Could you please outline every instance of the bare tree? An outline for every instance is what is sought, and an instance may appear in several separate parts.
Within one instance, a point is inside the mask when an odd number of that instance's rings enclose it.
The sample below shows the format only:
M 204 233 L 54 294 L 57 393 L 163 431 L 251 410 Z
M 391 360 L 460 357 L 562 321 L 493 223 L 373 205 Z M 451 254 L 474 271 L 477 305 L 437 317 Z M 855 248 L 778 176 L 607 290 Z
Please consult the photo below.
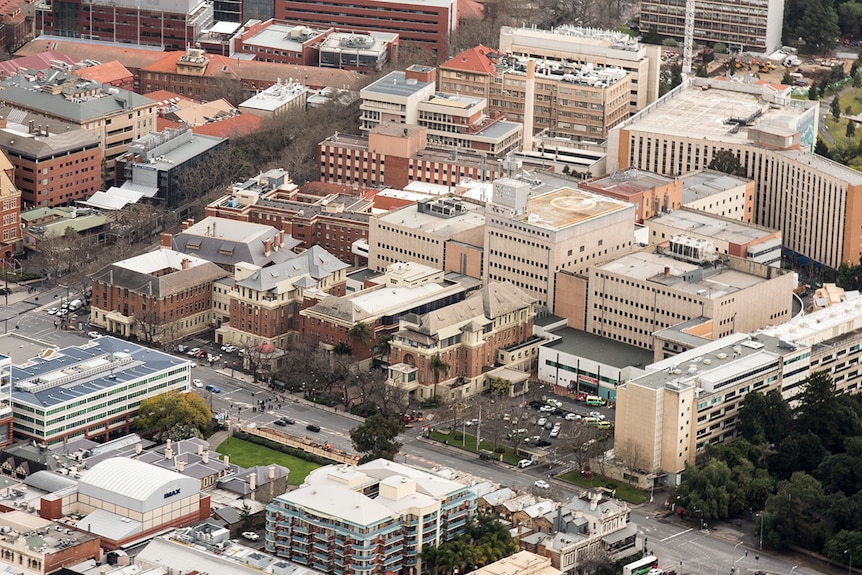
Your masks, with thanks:
M 150 345 L 157 339 L 162 339 L 158 337 L 162 328 L 158 313 L 151 307 L 134 315 L 134 332 L 138 338 Z M 152 300 L 150 304 L 152 307 Z
M 614 455 L 620 460 L 631 470 L 636 470 L 643 469 L 646 464 L 646 459 L 642 450 L 638 444 L 630 439 L 614 444 Z

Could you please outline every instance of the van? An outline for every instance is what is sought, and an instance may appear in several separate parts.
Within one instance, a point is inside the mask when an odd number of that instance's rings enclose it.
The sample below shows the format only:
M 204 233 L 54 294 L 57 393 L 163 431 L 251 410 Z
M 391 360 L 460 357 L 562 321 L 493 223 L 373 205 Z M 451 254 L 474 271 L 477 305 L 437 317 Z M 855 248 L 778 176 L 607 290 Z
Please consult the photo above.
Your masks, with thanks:
M 598 396 L 588 395 L 586 399 L 586 404 L 589 406 L 606 406 L 606 400 Z
M 80 309 L 83 304 L 83 301 L 79 299 L 76 299 L 69 302 L 68 310 L 69 308 L 71 311 L 75 311 L 79 309 Z

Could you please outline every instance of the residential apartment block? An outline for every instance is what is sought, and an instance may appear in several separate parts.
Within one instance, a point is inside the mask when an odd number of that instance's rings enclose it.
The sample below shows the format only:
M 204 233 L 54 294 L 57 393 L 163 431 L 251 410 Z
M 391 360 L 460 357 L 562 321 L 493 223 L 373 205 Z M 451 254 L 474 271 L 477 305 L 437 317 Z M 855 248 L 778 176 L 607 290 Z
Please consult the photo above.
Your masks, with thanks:
M 158 250 L 113 263 L 93 274 L 90 324 L 122 337 L 135 337 L 148 343 L 168 344 L 188 336 L 206 331 L 212 327 L 213 283 L 229 274 L 211 261 L 163 248 Z
M 100 147 L 100 138 L 88 131 L 80 128 L 69 129 L 69 123 L 4 106 L 0 108 L 0 147 L 14 166 L 14 185 L 20 190 L 22 203 L 29 207 L 51 207 L 69 204 L 77 200 L 84 200 L 101 188 L 102 155 Z
M 789 99 L 790 87 L 761 82 L 691 78 L 666 96 L 655 106 L 643 111 L 611 131 L 608 142 L 608 171 L 621 170 L 631 167 L 671 176 L 706 169 L 718 151 L 727 149 L 736 156 L 755 186 L 753 223 L 764 227 L 782 230 L 784 245 L 800 263 L 813 263 L 836 269 L 842 262 L 853 264 L 862 258 L 862 246 L 854 223 L 862 219 L 862 204 L 856 199 L 862 192 L 862 173 L 812 153 L 819 109 L 815 103 Z
M 705 4 L 695 4 L 694 41 L 708 44 L 721 43 L 736 51 L 768 54 L 781 47 L 782 28 L 784 15 L 784 0 L 721 0 Z M 640 4 L 640 29 L 644 31 L 654 31 L 660 35 L 680 39 L 685 35 L 686 0 L 642 0 Z
M 348 266 L 319 246 L 313 246 L 307 250 L 281 263 L 264 268 L 248 265 L 239 266 L 232 277 L 221 282 L 217 289 L 222 288 L 227 291 L 228 307 L 227 321 L 221 321 L 215 336 L 217 342 L 231 344 L 244 349 L 265 344 L 284 351 L 300 330 L 299 314 L 306 297 L 319 298 L 323 293 L 342 297 L 346 292 L 346 278 L 345 271 Z
M 142 5 L 132 0 L 87 2 L 80 0 L 57 0 L 52 3 L 41 3 L 37 4 L 36 27 L 39 34 L 142 45 L 160 46 L 170 50 L 180 50 L 195 42 L 200 33 L 213 24 L 213 4 L 200 0 L 162 0 L 156 5 Z
M 369 222 L 369 253 L 368 268 L 381 272 L 396 262 L 415 262 L 448 272 L 453 271 L 478 278 L 482 278 L 485 228 L 486 217 L 484 208 L 480 204 L 457 197 L 432 198 L 372 217 Z
M 373 201 L 349 194 L 329 194 L 322 196 L 301 193 L 284 169 L 272 169 L 246 181 L 233 184 L 228 190 L 228 194 L 208 205 L 205 215 L 266 225 L 272 225 L 298 241 L 297 248 L 306 250 L 318 245 L 343 262 L 354 267 L 366 266 L 367 250 L 359 254 L 354 248 L 356 242 L 367 241 Z
M 390 375 L 387 383 L 400 387 L 420 402 L 436 397 L 442 398 L 444 402 L 457 401 L 489 390 L 490 384 L 487 372 L 496 365 L 498 349 L 527 342 L 533 335 L 534 300 L 527 293 L 506 282 L 492 282 L 464 300 L 428 313 L 403 315 L 400 319 L 399 328 L 390 339 Z M 448 364 L 447 372 L 439 374 L 439 382 L 431 368 L 432 358 L 438 357 Z M 527 388 L 522 388 L 512 395 L 523 393 Z
M 679 235 L 654 248 L 648 248 L 590 268 L 586 320 L 586 330 L 597 335 L 647 349 L 654 349 L 653 333 L 678 323 L 698 317 L 710 318 L 712 340 L 738 332 L 746 332 L 787 321 L 791 318 L 793 275 L 786 270 L 742 258 L 716 254 L 713 243 Z
M 103 441 L 128 434 L 141 401 L 170 390 L 185 391 L 189 388 L 191 363 L 180 358 L 106 335 L 79 346 L 56 350 L 44 357 L 36 357 L 12 368 L 14 387 L 12 406 L 15 436 L 50 445 L 78 437 Z
M 309 0 L 278 0 L 275 4 L 275 17 L 280 20 L 302 23 L 322 28 L 336 24 L 343 28 L 398 34 L 402 45 L 417 50 L 428 50 L 434 59 L 441 60 L 447 57 L 450 37 L 457 27 L 460 14 L 458 0 L 421 0 L 417 2 L 406 2 L 399 0 L 351 0 L 347 2 L 336 0 L 313 1 Z
M 631 76 L 629 113 L 633 114 L 658 99 L 661 46 L 644 45 L 623 32 L 565 25 L 549 30 L 526 28 L 501 27 L 499 41 L 499 53 L 520 58 L 531 58 L 541 61 L 556 62 L 561 65 L 588 64 L 598 67 L 623 69 Z
M 71 127 L 87 130 L 99 139 L 103 159 L 112 169 L 115 158 L 125 152 L 131 142 L 155 129 L 156 123 L 156 103 L 132 92 L 86 80 L 49 68 L 34 76 L 17 75 L 0 82 L 0 103 L 16 109 L 41 115 Z
M 485 264 L 484 281 L 510 281 L 553 312 L 559 298 L 575 297 L 574 293 L 557 291 L 556 279 L 559 273 L 581 274 L 597 264 L 630 252 L 634 241 L 634 205 L 573 187 L 505 178 L 494 180 L 493 200 L 486 205 L 484 233 Z
M 423 572 L 421 555 L 423 550 L 450 540 L 464 532 L 467 521 L 475 514 L 476 496 L 466 485 L 384 459 L 379 459 L 354 467 L 343 465 L 322 467 L 311 472 L 301 488 L 276 497 L 266 510 L 266 550 L 300 565 L 333 575 L 346 575 L 350 573 Z

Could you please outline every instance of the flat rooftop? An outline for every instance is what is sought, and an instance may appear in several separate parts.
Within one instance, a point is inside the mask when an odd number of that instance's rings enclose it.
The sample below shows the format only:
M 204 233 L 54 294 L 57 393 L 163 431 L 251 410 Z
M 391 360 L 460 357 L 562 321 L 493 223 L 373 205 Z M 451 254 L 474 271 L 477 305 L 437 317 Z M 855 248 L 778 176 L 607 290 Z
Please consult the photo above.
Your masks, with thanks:
M 436 235 L 447 239 L 458 233 L 484 226 L 485 222 L 485 216 L 484 207 L 468 202 L 462 202 L 465 211 L 451 217 L 442 217 L 433 214 L 420 212 L 417 204 L 411 204 L 400 209 L 388 212 L 377 217 L 378 221 L 403 228 L 413 229 L 429 235 Z
M 838 334 L 845 336 L 857 330 L 862 328 L 862 297 L 850 297 L 846 300 L 807 314 L 796 316 L 789 321 L 782 324 L 762 329 L 761 333 L 789 342 L 807 345 L 815 345 L 831 340 Z
M 307 26 L 295 25 L 275 22 L 243 41 L 244 44 L 274 48 L 286 50 L 293 52 L 302 52 L 303 44 L 314 37 L 324 34 L 327 31 L 323 29 L 315 29 Z
M 407 79 L 405 71 L 394 71 L 361 89 L 360 93 L 360 97 L 364 98 L 369 94 L 382 94 L 400 97 L 408 97 L 416 93 L 425 89 L 429 86 L 434 86 L 434 82 L 422 82 L 415 79 L 416 78 Z
M 611 175 L 583 182 L 579 184 L 581 188 L 599 193 L 603 192 L 623 197 L 632 197 L 645 191 L 652 190 L 673 183 L 675 179 L 653 173 L 635 169 L 628 169 Z
M 705 237 L 735 243 L 748 243 L 775 235 L 775 230 L 770 229 L 695 210 L 683 209 L 665 213 L 661 213 L 650 219 L 650 221 L 670 226 L 682 231 L 687 235 L 695 234 Z
M 682 182 L 682 204 L 704 199 L 716 194 L 724 192 L 747 184 L 749 180 L 739 177 L 712 170 L 704 170 L 699 172 L 684 176 Z
M 570 327 L 565 327 L 551 331 L 551 333 L 561 338 L 542 345 L 551 349 L 590 359 L 600 363 L 619 368 L 623 368 L 631 366 L 642 367 L 652 364 L 653 358 L 653 351 L 629 345 Z
M 553 191 L 529 198 L 527 213 L 518 217 L 519 221 L 541 228 L 556 231 L 605 215 L 632 208 L 632 204 L 569 186 L 565 186 Z

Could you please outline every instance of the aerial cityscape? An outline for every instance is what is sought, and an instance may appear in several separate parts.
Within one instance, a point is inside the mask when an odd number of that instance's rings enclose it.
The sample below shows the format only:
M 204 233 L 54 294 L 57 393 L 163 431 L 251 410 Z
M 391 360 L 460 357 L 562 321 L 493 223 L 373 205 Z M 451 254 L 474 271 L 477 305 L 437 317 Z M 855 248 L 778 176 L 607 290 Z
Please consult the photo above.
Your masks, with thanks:
M 862 562 L 862 137 L 862 7 L 856 0 L 316 0 L 3 0 L 0 29 L 0 264 L 0 572 L 15 575 L 780 575 L 853 574 Z

